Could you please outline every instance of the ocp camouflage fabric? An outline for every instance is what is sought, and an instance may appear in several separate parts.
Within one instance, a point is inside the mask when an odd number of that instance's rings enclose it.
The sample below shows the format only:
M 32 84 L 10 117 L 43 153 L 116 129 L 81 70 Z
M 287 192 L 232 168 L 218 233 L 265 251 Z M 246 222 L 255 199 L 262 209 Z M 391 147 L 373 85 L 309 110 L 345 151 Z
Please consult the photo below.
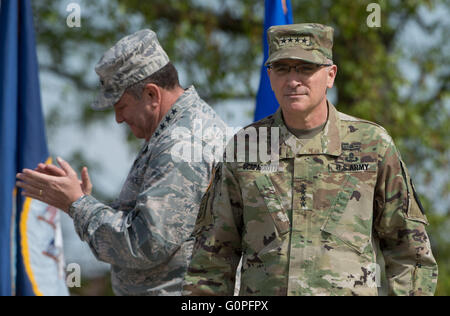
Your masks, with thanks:
M 332 60 L 332 53 L 334 29 L 332 27 L 315 23 L 305 23 L 301 24 L 280 25 L 270 27 L 267 33 L 269 46 L 269 57 L 265 64 L 267 66 L 276 61 L 283 59 L 298 59 L 306 62 L 318 64 L 328 64 L 328 60 Z
M 177 152 L 172 149 L 185 141 L 172 136 L 175 130 L 181 128 L 195 136 L 198 126 L 194 126 L 196 122 L 203 124 L 203 128 L 215 127 L 225 130 L 225 124 L 207 104 L 200 98 L 192 86 L 179 98 L 164 118 L 150 140 L 145 143 L 134 163 L 118 199 L 113 203 L 113 207 L 107 206 L 91 196 L 86 196 L 72 204 L 69 214 L 74 220 L 76 230 L 82 240 L 87 242 L 97 259 L 111 264 L 112 284 L 115 295 L 181 295 L 181 284 L 191 256 L 193 241 L 191 237 L 202 196 L 206 190 L 211 174 L 213 162 L 202 158 L 199 162 L 191 162 L 174 158 Z M 195 139 L 202 145 L 203 139 Z M 188 142 L 186 148 L 191 149 Z
M 391 138 L 383 128 L 375 124 L 340 113 L 328 102 L 329 116 L 323 131 L 304 144 L 286 129 L 280 109 L 276 114 L 251 125 L 260 133 L 260 127 L 279 127 L 279 162 L 234 162 L 228 157 L 216 167 L 214 181 L 203 198 L 194 233 L 196 239 L 192 260 L 185 279 L 183 295 L 233 295 L 237 265 L 242 255 L 240 295 L 433 295 L 437 282 L 437 267 L 425 228 L 428 223 L 414 189 L 408 172 Z M 252 147 L 248 142 L 245 150 Z

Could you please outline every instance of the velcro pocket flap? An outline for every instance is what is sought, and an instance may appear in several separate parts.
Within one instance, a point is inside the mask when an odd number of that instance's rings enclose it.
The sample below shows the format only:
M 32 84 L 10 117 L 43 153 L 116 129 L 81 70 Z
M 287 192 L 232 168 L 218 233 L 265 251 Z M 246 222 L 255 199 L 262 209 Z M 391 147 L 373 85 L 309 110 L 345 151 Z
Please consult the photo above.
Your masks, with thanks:
M 271 180 L 268 175 L 264 175 L 255 179 L 255 183 L 264 200 L 265 203 L 278 231 L 279 235 L 283 235 L 290 231 L 290 222 L 288 217 L 283 207 L 279 196 Z

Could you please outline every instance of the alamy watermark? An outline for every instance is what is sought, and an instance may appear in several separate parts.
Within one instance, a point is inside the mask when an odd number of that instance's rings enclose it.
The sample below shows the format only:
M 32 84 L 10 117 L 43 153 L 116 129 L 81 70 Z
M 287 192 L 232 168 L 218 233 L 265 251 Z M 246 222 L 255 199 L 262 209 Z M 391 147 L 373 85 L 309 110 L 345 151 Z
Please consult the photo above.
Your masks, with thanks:
M 81 8 L 79 4 L 75 3 L 69 3 L 66 8 L 66 11 L 71 13 L 67 17 L 66 21 L 66 25 L 70 28 L 75 28 L 73 27 L 80 28 L 81 26 Z
M 72 2 L 67 5 L 66 11 L 71 13 L 67 16 L 66 23 L 69 28 L 81 28 L 81 7 L 78 3 Z M 380 4 L 376 3 L 369 3 L 366 8 L 366 11 L 371 13 L 367 16 L 366 22 L 367 26 L 371 28 L 377 28 L 381 27 L 381 8 Z
M 69 288 L 80 288 L 81 286 L 81 268 L 79 264 L 73 263 L 71 263 L 67 265 L 66 270 L 67 274 L 66 277 L 66 286 Z
M 377 3 L 371 3 L 367 5 L 366 11 L 370 13 L 367 18 L 366 22 L 368 27 L 372 28 L 376 27 L 377 28 L 381 27 L 381 6 Z
M 277 164 L 279 160 L 279 145 L 280 127 L 248 127 L 244 129 L 231 127 L 227 127 L 225 130 L 217 127 L 208 127 L 204 129 L 202 120 L 198 119 L 193 121 L 193 130 L 183 127 L 178 127 L 174 129 L 171 135 L 171 140 L 176 140 L 176 144 L 171 148 L 171 155 L 174 162 L 200 162 L 205 161 L 209 163 L 224 161 L 224 152 L 226 162 L 247 162 L 251 163 L 255 162 Z M 232 141 L 229 141 L 227 146 L 227 139 Z

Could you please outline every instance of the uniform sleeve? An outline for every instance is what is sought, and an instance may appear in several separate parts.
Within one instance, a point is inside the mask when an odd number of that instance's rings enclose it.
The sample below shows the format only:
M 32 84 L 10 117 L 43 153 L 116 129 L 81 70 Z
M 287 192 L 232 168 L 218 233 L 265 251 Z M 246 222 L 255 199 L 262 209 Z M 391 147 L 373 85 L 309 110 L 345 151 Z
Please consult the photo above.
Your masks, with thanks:
M 421 204 L 413 185 L 407 169 L 401 159 L 400 154 L 391 140 L 385 153 L 380 160 L 375 200 L 375 209 L 376 215 L 375 230 L 380 240 L 380 247 L 384 256 L 389 295 L 434 295 L 437 283 L 437 265 L 432 253 L 430 241 L 425 228 L 428 222 Z
M 89 196 L 85 196 L 71 206 L 69 214 L 73 219 L 77 232 L 82 240 L 87 242 L 95 255 L 100 260 L 126 269 L 145 270 L 150 269 L 167 261 L 190 236 L 194 227 L 200 200 L 208 179 L 209 165 L 204 163 L 173 162 L 169 154 L 163 154 L 152 159 L 143 180 L 144 188 L 138 195 L 134 208 L 130 211 L 124 212 L 110 207 Z
M 211 185 L 202 201 L 194 232 L 196 239 L 192 259 L 185 280 L 183 290 L 183 295 L 213 295 L 232 296 L 234 292 L 237 266 L 241 257 L 242 201 L 239 185 L 232 172 L 225 164 L 219 164 L 215 169 L 215 174 Z

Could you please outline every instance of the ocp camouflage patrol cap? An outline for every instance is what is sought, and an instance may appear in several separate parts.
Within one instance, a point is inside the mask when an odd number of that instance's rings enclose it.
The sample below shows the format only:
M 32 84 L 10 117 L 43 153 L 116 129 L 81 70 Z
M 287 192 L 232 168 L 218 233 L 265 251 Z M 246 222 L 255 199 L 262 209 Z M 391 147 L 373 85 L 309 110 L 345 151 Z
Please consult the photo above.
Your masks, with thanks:
M 269 57 L 265 64 L 267 66 L 275 61 L 283 59 L 296 59 L 317 64 L 328 64 L 327 59 L 332 60 L 332 55 L 333 37 L 334 29 L 328 26 L 312 23 L 306 23 L 304 24 L 297 24 L 274 26 L 268 29 Z
M 100 78 L 101 87 L 101 91 L 96 100 L 91 105 L 94 110 L 103 110 L 114 106 L 122 96 L 125 90 L 132 85 L 148 77 L 165 66 L 169 62 L 169 58 L 158 42 L 155 32 L 147 29 L 137 32 L 122 39 L 105 53 L 96 66 L 95 70 Z

